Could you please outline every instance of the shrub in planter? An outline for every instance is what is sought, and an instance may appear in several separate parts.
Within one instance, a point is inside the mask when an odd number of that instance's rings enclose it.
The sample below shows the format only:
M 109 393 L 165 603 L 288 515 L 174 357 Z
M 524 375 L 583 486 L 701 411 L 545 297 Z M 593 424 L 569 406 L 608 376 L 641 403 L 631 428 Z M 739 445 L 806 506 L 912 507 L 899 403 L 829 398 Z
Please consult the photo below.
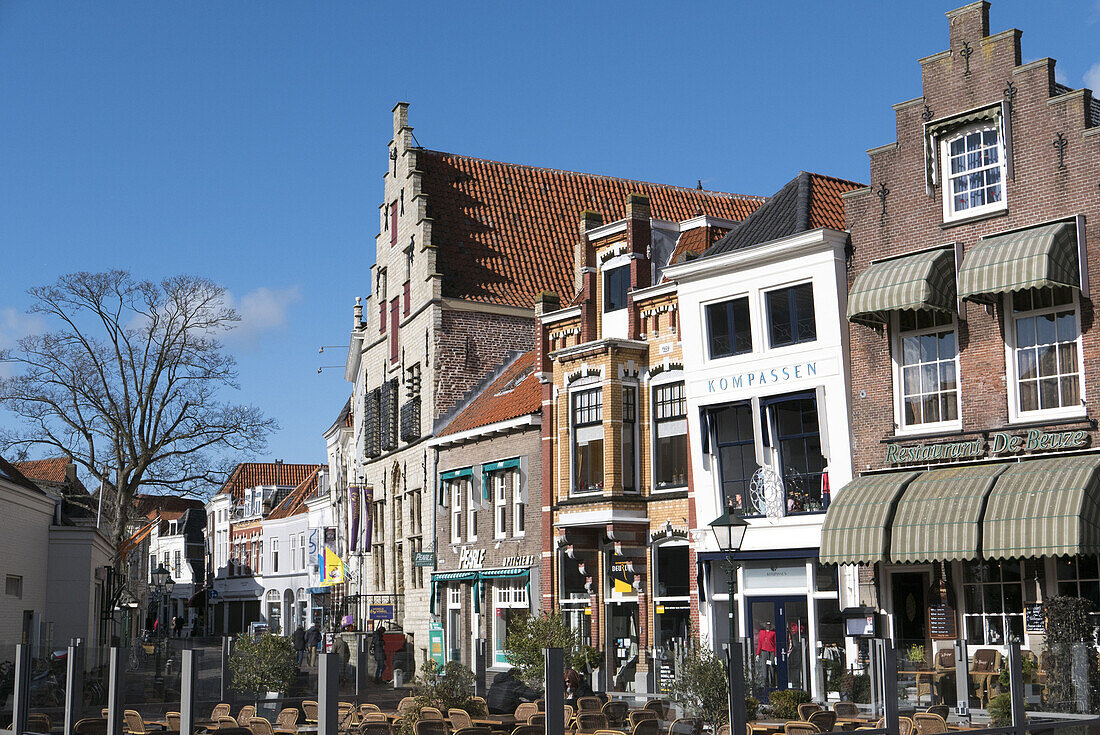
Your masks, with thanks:
M 509 622 L 504 647 L 510 664 L 517 669 L 519 678 L 534 689 L 541 689 L 545 681 L 543 648 L 554 647 L 563 649 L 567 666 L 580 670 L 593 663 L 599 666 L 599 655 L 595 649 L 581 644 L 578 633 L 570 627 L 568 620 L 560 611 L 550 611 L 532 615 L 516 615 Z
M 444 667 L 439 667 L 433 660 L 429 660 L 422 668 L 413 683 L 414 693 L 414 705 L 401 719 L 397 729 L 400 735 L 413 735 L 415 723 L 419 720 L 420 710 L 425 707 L 435 707 L 445 714 L 452 708 L 463 709 L 473 717 L 484 716 L 488 714 L 481 703 L 472 699 L 475 676 L 469 668 L 456 661 L 447 662 Z
M 683 709 L 684 716 L 698 718 L 716 730 L 728 720 L 728 678 L 724 662 L 710 648 L 693 641 L 685 650 L 670 689 L 669 698 Z
M 753 697 L 746 697 L 745 701 L 746 717 L 746 721 L 753 721 L 757 719 L 759 707 L 759 701 Z
M 235 640 L 229 662 L 233 690 L 250 692 L 257 696 L 270 692 L 287 692 L 297 677 L 298 669 L 296 664 L 297 658 L 292 639 L 268 633 L 252 638 L 242 635 Z
M 811 702 L 811 695 L 806 691 L 794 689 L 772 691 L 768 698 L 773 718 L 781 720 L 798 720 L 798 704 Z
M 991 727 L 1006 727 L 1012 725 L 1011 698 L 1008 693 L 1003 692 L 990 699 L 988 706 L 988 710 L 991 720 Z

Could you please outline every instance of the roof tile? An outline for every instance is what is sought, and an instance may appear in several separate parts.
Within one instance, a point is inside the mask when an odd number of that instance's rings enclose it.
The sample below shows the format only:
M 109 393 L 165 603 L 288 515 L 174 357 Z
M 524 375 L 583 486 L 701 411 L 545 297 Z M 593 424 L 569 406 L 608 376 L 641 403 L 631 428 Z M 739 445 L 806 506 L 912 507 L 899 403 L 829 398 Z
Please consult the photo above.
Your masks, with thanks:
M 278 462 L 268 463 L 251 462 L 238 464 L 227 482 L 219 492 L 219 494 L 229 493 L 235 500 L 241 500 L 246 489 L 262 486 L 298 487 L 308 476 L 323 465 L 311 464 L 290 464 Z
M 499 377 L 488 384 L 469 404 L 453 417 L 441 431 L 437 432 L 437 436 L 446 436 L 537 413 L 541 410 L 542 393 L 541 384 L 534 374 L 536 359 L 535 350 L 520 355 L 502 371 Z

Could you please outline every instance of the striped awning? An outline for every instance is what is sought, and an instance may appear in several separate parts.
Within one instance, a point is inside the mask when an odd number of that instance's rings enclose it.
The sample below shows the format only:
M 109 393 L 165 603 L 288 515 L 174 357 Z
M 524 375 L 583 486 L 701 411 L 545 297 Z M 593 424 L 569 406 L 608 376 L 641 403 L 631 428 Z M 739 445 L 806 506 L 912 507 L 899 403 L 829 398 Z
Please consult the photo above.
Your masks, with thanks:
M 1059 222 L 986 238 L 964 254 L 959 273 L 959 293 L 961 298 L 991 303 L 995 303 L 1000 294 L 1035 288 L 1062 286 L 1080 287 L 1076 226 L 1070 222 Z
M 886 560 L 887 556 L 890 527 L 898 499 L 906 488 L 921 473 L 909 471 L 860 476 L 853 480 L 833 496 L 823 523 L 819 558 L 822 563 L 874 563 Z
M 890 545 L 890 560 L 896 563 L 979 559 L 980 521 L 987 494 L 1007 468 L 1007 464 L 987 464 L 967 467 L 951 467 L 924 472 L 908 486 L 898 504 L 892 526 Z
M 982 527 L 983 535 L 983 555 L 989 559 L 1086 554 L 1100 554 L 1100 455 L 1086 455 L 1030 460 L 1011 465 L 998 480 L 988 500 Z
M 871 326 L 885 325 L 892 311 L 930 309 L 952 312 L 956 311 L 956 292 L 953 251 L 949 249 L 937 249 L 873 263 L 855 278 L 849 293 L 847 316 L 850 321 Z

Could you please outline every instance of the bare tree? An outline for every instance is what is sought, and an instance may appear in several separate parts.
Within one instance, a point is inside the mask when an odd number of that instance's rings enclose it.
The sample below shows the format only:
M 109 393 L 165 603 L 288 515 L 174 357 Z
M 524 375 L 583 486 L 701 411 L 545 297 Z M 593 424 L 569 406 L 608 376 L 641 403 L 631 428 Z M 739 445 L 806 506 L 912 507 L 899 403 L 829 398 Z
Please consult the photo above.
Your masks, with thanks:
M 241 319 L 226 303 L 225 289 L 206 279 L 182 275 L 156 283 L 136 280 L 125 270 L 99 273 L 78 272 L 60 277 L 55 284 L 29 289 L 33 302 L 29 312 L 44 316 L 54 330 L 20 339 L 17 349 L 0 351 L 0 361 L 15 365 L 16 375 L 0 379 L 0 405 L 21 420 L 18 429 L 0 431 L 0 451 L 63 453 L 99 482 L 106 498 L 113 501 L 116 541 L 121 542 L 134 497 L 146 487 L 199 495 L 223 480 L 235 454 L 263 452 L 268 434 L 278 426 L 254 406 L 225 403 L 220 396 L 228 388 L 238 388 L 235 359 L 224 352 L 218 338 Z

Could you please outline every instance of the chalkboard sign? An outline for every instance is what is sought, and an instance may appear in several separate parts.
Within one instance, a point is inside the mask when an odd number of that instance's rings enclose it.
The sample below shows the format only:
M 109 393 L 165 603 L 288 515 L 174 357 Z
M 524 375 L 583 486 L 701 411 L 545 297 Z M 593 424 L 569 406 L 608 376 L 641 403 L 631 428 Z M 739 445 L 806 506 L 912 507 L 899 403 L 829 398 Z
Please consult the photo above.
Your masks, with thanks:
M 944 602 L 940 604 L 928 606 L 928 615 L 930 638 L 934 640 L 952 640 L 957 637 L 956 624 L 956 617 L 954 608 Z
M 672 685 L 675 680 L 675 675 L 673 665 L 663 663 L 659 665 L 658 674 L 658 683 L 659 693 L 668 695 L 671 691 Z
M 1034 603 L 1025 605 L 1025 631 L 1028 633 L 1045 633 L 1045 612 L 1041 603 Z

